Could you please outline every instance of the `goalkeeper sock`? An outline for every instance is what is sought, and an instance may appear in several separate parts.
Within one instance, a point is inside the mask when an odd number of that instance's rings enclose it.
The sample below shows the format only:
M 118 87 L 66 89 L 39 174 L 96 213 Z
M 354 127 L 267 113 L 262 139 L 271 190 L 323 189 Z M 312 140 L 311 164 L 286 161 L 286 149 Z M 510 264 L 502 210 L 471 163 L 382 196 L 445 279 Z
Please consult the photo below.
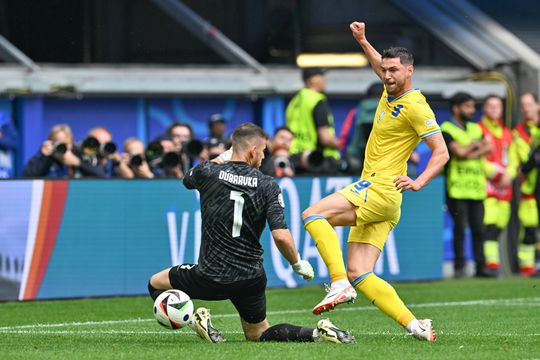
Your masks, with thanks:
M 293 325 L 289 324 L 278 324 L 268 328 L 268 329 L 263 332 L 260 338 L 260 341 L 268 341 L 291 342 L 313 342 L 315 339 L 314 334 L 316 333 L 314 328 L 306 328 Z
M 324 216 L 314 215 L 304 219 L 304 226 L 311 236 L 314 241 L 321 256 L 329 270 L 332 283 L 340 280 L 347 279 L 347 276 L 342 253 L 337 235 L 337 234 Z
M 399 297 L 394 288 L 389 284 L 371 272 L 369 272 L 360 276 L 351 283 L 357 290 L 361 292 L 376 306 L 387 315 L 404 327 L 407 327 L 415 317 Z
M 165 291 L 166 290 L 161 290 L 157 289 L 152 286 L 150 280 L 148 283 L 148 290 L 150 295 L 154 301 L 156 300 L 159 295 Z

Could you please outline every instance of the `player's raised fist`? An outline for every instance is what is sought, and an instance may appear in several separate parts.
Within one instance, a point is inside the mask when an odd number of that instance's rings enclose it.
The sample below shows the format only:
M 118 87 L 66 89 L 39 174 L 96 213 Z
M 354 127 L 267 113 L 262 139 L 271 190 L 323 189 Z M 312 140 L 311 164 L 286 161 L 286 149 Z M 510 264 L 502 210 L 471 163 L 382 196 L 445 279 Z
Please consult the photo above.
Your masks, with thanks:
M 352 32 L 354 38 L 358 41 L 365 40 L 365 23 L 361 22 L 354 22 L 350 24 L 350 28 Z

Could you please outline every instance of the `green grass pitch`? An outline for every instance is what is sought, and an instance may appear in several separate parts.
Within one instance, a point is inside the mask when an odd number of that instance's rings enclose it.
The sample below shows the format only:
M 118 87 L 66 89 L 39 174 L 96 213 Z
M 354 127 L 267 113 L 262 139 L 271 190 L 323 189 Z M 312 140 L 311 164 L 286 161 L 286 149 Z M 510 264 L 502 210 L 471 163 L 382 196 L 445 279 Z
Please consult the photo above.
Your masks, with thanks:
M 540 279 L 511 278 L 502 280 L 464 280 L 395 284 L 397 291 L 418 317 L 433 319 L 438 338 L 435 344 L 418 341 L 406 335 L 404 331 L 360 295 L 356 303 L 339 307 L 328 315 L 339 327 L 350 330 L 357 339 L 357 344 L 348 346 L 328 343 L 250 343 L 244 340 L 239 319 L 233 307 L 228 301 L 218 302 L 195 301 L 195 306 L 205 306 L 211 309 L 214 325 L 223 332 L 227 340 L 225 344 L 210 344 L 202 342 L 189 328 L 174 331 L 161 328 L 153 318 L 151 298 L 145 297 L 44 301 L 21 303 L 0 303 L 0 359 L 237 359 L 412 359 L 540 359 Z M 297 289 L 274 289 L 268 291 L 268 318 L 271 324 L 283 322 L 313 327 L 319 318 L 311 314 L 310 309 L 323 295 L 322 287 L 311 286 Z

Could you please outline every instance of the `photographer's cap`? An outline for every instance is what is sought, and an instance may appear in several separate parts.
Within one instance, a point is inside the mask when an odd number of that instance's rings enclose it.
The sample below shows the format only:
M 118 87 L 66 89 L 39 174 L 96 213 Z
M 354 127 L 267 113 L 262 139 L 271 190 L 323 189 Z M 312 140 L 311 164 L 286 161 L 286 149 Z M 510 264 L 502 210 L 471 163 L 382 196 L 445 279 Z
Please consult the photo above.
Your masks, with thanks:
M 326 69 L 319 67 L 307 67 L 302 70 L 302 79 L 305 81 L 310 78 L 314 76 L 320 75 L 324 75 L 327 71 Z

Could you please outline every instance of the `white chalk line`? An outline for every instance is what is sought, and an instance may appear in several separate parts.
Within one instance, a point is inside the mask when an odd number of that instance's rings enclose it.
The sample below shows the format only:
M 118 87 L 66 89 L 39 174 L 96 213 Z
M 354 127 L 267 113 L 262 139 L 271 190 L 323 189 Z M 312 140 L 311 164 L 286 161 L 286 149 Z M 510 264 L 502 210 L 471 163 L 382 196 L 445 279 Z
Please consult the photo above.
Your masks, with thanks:
M 196 335 L 195 333 L 189 330 L 163 331 L 146 331 L 142 330 L 138 331 L 134 330 L 1 330 L 0 334 L 31 335 L 161 335 Z M 452 332 L 448 333 L 440 333 L 440 335 L 447 336 L 487 337 L 536 337 L 540 336 L 540 333 L 519 333 L 475 333 Z M 409 336 L 404 332 L 359 332 L 355 331 L 354 334 L 356 337 L 369 336 L 382 336 L 405 337 Z M 221 331 L 224 335 L 237 334 L 243 334 L 243 331 Z
M 495 305 L 510 306 L 540 306 L 540 297 L 530 297 L 528 298 L 500 299 L 492 299 L 465 301 L 445 302 L 438 302 L 414 304 L 407 305 L 408 307 L 415 308 L 444 307 L 453 306 L 471 306 L 478 305 L 491 306 Z M 152 318 L 138 319 L 111 320 L 97 321 L 73 322 L 45 324 L 34 324 L 11 326 L 0 327 L 0 333 L 4 333 L 22 329 L 33 329 L 35 334 L 35 329 L 46 328 L 73 327 L 81 326 L 125 324 L 130 323 L 138 323 L 156 321 Z M 266 315 L 308 314 L 311 314 L 311 309 L 297 309 L 293 310 L 268 311 Z M 339 311 L 347 312 L 354 311 L 365 311 L 378 310 L 375 306 L 363 306 L 359 307 L 351 306 L 341 306 Z M 238 317 L 238 313 L 231 313 L 229 314 L 217 314 L 211 316 L 214 318 L 223 318 Z

